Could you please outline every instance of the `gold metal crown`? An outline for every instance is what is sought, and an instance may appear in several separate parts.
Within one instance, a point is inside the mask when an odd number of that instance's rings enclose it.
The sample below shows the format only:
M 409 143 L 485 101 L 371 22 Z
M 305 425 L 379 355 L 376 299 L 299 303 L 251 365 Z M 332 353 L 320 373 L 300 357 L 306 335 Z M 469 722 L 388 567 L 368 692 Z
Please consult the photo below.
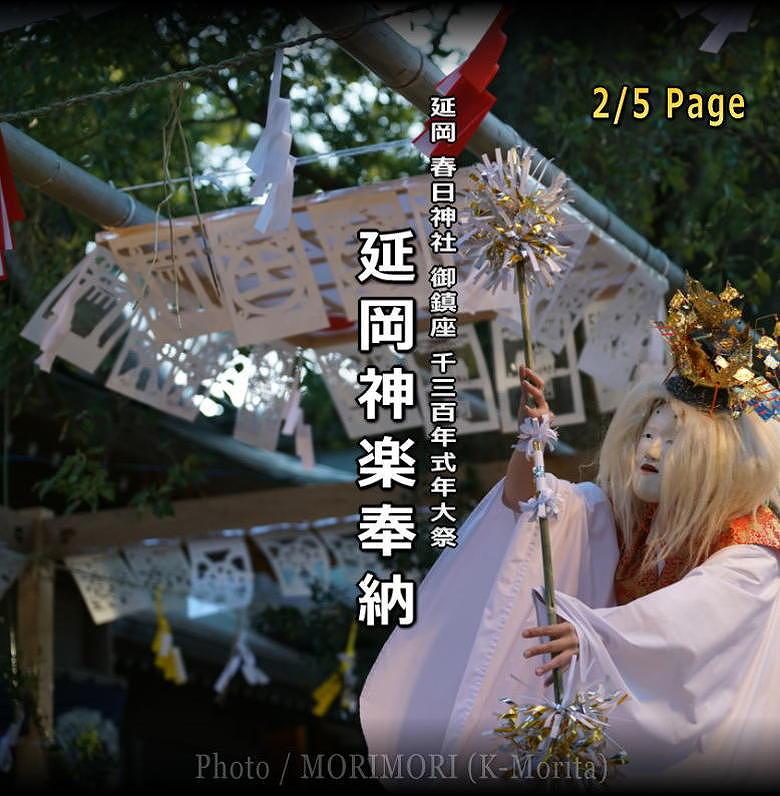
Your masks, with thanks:
M 710 411 L 714 411 L 719 404 L 735 417 L 754 410 L 765 420 L 773 418 L 780 420 L 780 322 L 776 317 L 772 336 L 753 329 L 742 319 L 742 311 L 732 303 L 743 296 L 730 283 L 717 295 L 705 289 L 701 283 L 686 275 L 685 289 L 676 291 L 669 302 L 666 322 L 654 324 L 670 345 L 678 377 L 671 383 L 675 385 L 674 394 L 692 404 L 701 405 L 702 394 L 711 395 Z M 680 389 L 679 376 L 689 382 L 688 389 Z M 724 406 L 722 390 L 729 396 Z

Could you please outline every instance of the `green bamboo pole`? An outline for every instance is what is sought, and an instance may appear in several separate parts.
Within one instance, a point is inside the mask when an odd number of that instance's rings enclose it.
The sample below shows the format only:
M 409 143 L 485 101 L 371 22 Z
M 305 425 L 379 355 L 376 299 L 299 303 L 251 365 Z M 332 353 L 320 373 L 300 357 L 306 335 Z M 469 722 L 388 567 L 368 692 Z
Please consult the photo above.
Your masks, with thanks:
M 554 584 L 548 517 L 538 517 L 542 551 L 545 599 L 548 624 L 552 625 L 558 623 L 554 595 Z M 515 264 L 518 294 L 520 303 L 522 323 L 525 360 L 526 367 L 534 370 L 534 361 L 529 310 L 529 294 L 525 274 L 525 263 L 522 261 Z M 562 697 L 561 669 L 557 668 L 553 670 L 553 683 L 556 703 L 560 704 Z M 544 444 L 534 440 L 533 445 L 534 450 L 539 451 Z M 537 488 L 536 496 L 538 499 L 540 492 Z

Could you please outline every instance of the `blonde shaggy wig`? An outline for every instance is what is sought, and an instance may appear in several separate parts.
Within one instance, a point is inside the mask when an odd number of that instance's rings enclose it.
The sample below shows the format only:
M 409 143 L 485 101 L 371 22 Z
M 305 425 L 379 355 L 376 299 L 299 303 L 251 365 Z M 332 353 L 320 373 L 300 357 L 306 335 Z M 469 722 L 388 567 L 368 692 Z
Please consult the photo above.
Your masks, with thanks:
M 631 486 L 637 443 L 646 421 L 657 405 L 668 403 L 678 417 L 677 435 L 664 460 L 659 501 L 648 536 L 647 549 L 640 568 L 647 571 L 672 555 L 681 556 L 691 569 L 705 559 L 712 544 L 735 518 L 748 514 L 754 516 L 759 507 L 770 502 L 780 505 L 780 421 L 764 421 L 752 412 L 734 419 L 726 412 L 716 412 L 712 415 L 672 397 L 662 383 L 646 381 L 638 384 L 629 392 L 612 419 L 601 447 L 597 482 L 611 500 L 616 520 L 627 545 L 637 528 L 645 505 L 636 497 Z

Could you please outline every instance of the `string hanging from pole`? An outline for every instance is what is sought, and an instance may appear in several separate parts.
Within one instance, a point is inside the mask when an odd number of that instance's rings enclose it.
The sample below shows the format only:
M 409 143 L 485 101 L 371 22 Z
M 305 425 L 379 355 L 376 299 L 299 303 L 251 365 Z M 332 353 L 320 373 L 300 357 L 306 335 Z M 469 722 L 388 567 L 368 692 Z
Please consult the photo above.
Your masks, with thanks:
M 411 146 L 412 142 L 411 137 L 384 142 L 379 142 L 320 153 L 313 153 L 296 158 L 296 165 L 304 165 L 333 158 L 338 159 Z M 245 175 L 250 176 L 253 172 L 248 166 L 237 169 L 229 169 L 206 172 L 193 176 L 193 180 L 202 180 L 214 183 L 219 187 L 219 177 Z M 165 181 L 154 181 L 117 188 L 120 191 L 128 193 L 161 186 Z M 189 176 L 182 176 L 170 180 L 171 185 L 189 181 Z
M 203 65 L 141 80 L 131 83 L 70 97 L 26 110 L 0 114 L 0 122 L 9 122 L 46 115 L 96 100 L 103 100 L 126 95 L 139 90 L 158 86 L 173 81 L 189 80 L 209 75 L 227 69 L 236 69 L 256 61 L 264 56 L 281 48 L 290 48 L 312 44 L 323 39 L 331 39 L 335 40 L 349 36 L 376 22 L 424 9 L 429 9 L 429 4 L 419 3 L 409 6 L 380 14 L 357 24 L 329 30 L 289 40 L 284 40 L 233 56 L 212 64 Z
M 201 215 L 193 174 L 188 141 L 181 122 L 181 108 L 185 87 L 184 82 L 179 82 L 171 91 L 171 106 L 169 116 L 162 130 L 162 164 L 163 180 L 157 184 L 165 187 L 165 195 L 157 205 L 155 216 L 153 256 L 147 267 L 141 297 L 134 302 L 133 313 L 148 294 L 151 271 L 159 261 L 159 228 L 161 211 L 165 206 L 168 225 L 171 267 L 173 270 L 175 290 L 174 302 L 178 329 L 182 329 L 180 309 L 180 287 L 179 270 L 176 264 L 174 221 L 170 203 L 176 192 L 170 172 L 170 161 L 174 137 L 178 135 L 183 151 L 187 173 L 186 179 L 189 184 L 197 222 L 203 241 L 203 246 L 213 286 L 217 295 L 221 295 L 221 285 L 216 271 L 205 225 Z

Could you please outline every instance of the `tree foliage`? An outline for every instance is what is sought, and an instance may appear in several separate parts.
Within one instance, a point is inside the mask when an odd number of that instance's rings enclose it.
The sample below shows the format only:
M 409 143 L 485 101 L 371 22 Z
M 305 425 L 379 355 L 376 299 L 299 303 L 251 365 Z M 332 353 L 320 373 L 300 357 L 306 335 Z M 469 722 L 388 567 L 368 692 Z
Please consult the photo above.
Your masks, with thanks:
M 711 289 L 721 289 L 727 278 L 746 296 L 746 314 L 753 317 L 779 309 L 780 257 L 776 236 L 780 202 L 780 159 L 778 119 L 780 115 L 780 15 L 768 4 L 757 7 L 747 34 L 731 34 L 717 55 L 698 50 L 713 25 L 697 15 L 681 18 L 672 5 L 646 5 L 619 13 L 613 5 L 597 4 L 587 15 L 515 14 L 506 25 L 510 43 L 501 61 L 501 70 L 491 87 L 499 98 L 494 110 L 601 202 Z M 678 86 L 686 92 L 743 94 L 746 106 L 745 119 L 729 120 L 717 127 L 678 114 L 665 119 L 663 97 L 667 86 Z M 613 113 L 621 86 L 649 86 L 652 110 L 647 119 L 631 119 L 624 112 L 621 124 L 592 118 L 597 102 L 592 89 L 602 85 L 608 90 Z
M 712 26 L 697 15 L 682 20 L 672 6 L 648 6 L 623 12 L 599 4 L 583 9 L 519 10 L 504 27 L 510 38 L 491 88 L 498 98 L 494 111 L 590 192 L 680 264 L 715 289 L 727 278 L 747 295 L 750 315 L 777 309 L 780 260 L 775 240 L 778 205 L 778 19 L 768 6 L 758 6 L 748 34 L 732 34 L 718 56 L 697 50 Z M 60 455 L 60 465 L 41 476 L 39 490 L 60 509 L 128 502 L 168 511 L 170 502 L 199 480 L 208 489 L 200 468 L 191 465 L 192 444 L 171 443 L 172 473 L 133 477 L 129 493 L 111 487 L 123 478 L 122 461 L 131 458 L 136 467 L 158 465 L 160 440 L 168 438 L 156 413 L 122 397 L 99 390 L 99 378 L 91 382 L 58 360 L 52 375 L 40 374 L 32 363 L 37 351 L 18 336 L 23 324 L 52 287 L 79 260 L 96 231 L 93 223 L 25 186 L 20 186 L 28 220 L 18 226 L 19 251 L 10 282 L 0 287 L 0 385 L 13 438 L 23 439 L 25 427 L 45 427 Z M 121 5 L 89 19 L 73 13 L 5 33 L 0 54 L 0 107 L 8 112 L 225 59 L 302 33 L 299 10 L 285 6 L 174 4 L 156 8 Z M 293 101 L 295 155 L 405 137 L 424 116 L 329 41 L 287 52 L 282 90 Z M 161 131 L 169 112 L 169 85 L 156 85 L 122 97 L 96 100 L 18 124 L 25 132 L 99 178 L 123 186 L 159 180 L 162 175 Z M 188 81 L 182 113 L 196 172 L 235 165 L 250 152 L 264 124 L 273 53 L 266 51 L 249 65 Z M 424 161 L 411 149 L 298 166 L 297 195 L 424 172 Z M 746 118 L 714 129 L 685 119 L 663 119 L 657 98 L 667 84 L 700 91 L 743 92 L 748 107 Z M 592 119 L 594 85 L 605 85 L 613 95 L 621 85 L 649 85 L 656 102 L 651 118 L 616 125 Z M 304 405 L 319 449 L 350 447 L 319 376 L 309 371 Z M 420 18 L 430 31 L 429 51 L 444 57 L 444 29 L 459 14 L 477 16 L 488 12 L 475 5 L 441 7 Z M 249 200 L 244 189 L 202 184 L 198 195 L 203 212 L 244 204 Z M 493 446 L 466 437 L 459 442 L 460 458 L 479 458 Z M 173 197 L 174 214 L 192 213 L 192 198 L 184 187 Z M 152 208 L 164 197 L 162 187 L 135 194 Z M 62 491 L 78 471 L 85 481 L 70 496 Z M 174 150 L 173 174 L 184 174 L 182 153 Z M 14 471 L 11 494 L 20 480 Z

